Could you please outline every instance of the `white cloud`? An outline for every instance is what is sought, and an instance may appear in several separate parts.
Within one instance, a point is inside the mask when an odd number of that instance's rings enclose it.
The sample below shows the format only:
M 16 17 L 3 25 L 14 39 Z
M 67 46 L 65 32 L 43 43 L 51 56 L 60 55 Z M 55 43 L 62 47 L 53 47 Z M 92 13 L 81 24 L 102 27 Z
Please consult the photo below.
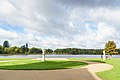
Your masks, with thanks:
M 114 28 L 115 27 L 108 26 L 104 23 L 99 23 L 98 25 L 98 29 L 97 34 L 98 34 L 96 38 L 101 41 L 105 40 L 111 40 L 111 38 L 113 38 L 116 32 Z M 103 39 L 104 40 L 102 40 L 102 39 Z
M 17 38 L 18 36 L 18 34 L 17 33 L 13 31 L 9 31 L 2 29 L 0 29 L 0 39 L 11 39 L 9 40 Z
M 14 13 L 15 9 L 15 7 L 7 1 L 5 0 L 1 0 L 0 3 L 0 17 L 1 15 L 8 16 Z

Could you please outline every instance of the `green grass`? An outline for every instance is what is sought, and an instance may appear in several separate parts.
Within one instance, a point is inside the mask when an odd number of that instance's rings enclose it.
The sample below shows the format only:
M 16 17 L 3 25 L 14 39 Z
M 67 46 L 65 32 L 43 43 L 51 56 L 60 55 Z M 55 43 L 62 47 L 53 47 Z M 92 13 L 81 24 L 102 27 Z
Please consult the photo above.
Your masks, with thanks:
M 69 58 L 69 60 L 102 60 L 99 58 Z
M 108 60 L 104 60 L 104 61 L 99 58 L 74 58 L 69 60 L 83 60 L 95 62 L 100 62 L 109 64 L 113 66 L 113 69 L 106 71 L 95 73 L 103 80 L 120 80 L 120 58 L 114 58 L 109 60 L 108 58 Z
M 0 62 L 0 69 L 15 70 L 47 70 L 62 69 L 77 68 L 87 65 L 87 64 L 82 62 L 78 62 L 79 59 L 80 60 L 85 60 L 94 62 L 98 62 L 110 64 L 114 67 L 112 70 L 101 72 L 95 73 L 101 78 L 103 79 L 101 80 L 120 80 L 120 59 L 118 58 L 107 60 L 104 61 L 99 58 L 76 58 L 68 59 L 71 61 L 50 61 L 42 62 L 39 60 L 23 59 L 7 59 L 3 58 L 1 59 L 0 60 L 1 61 L 6 61 L 10 60 L 9 61 L 11 60 L 11 62 Z M 16 60 L 17 61 L 12 61 L 12 60 Z M 76 60 L 77 60 L 77 61 L 73 61 Z
M 105 63 L 105 61 L 104 61 L 100 58 L 70 58 L 68 59 L 72 61 L 73 60 L 79 60 L 77 61 L 82 60 L 83 60 L 91 62 L 96 62 Z
M 0 59 L 1 63 L 0 61 L 0 69 L 13 70 L 46 70 L 61 69 L 66 69 L 73 68 L 77 68 L 87 65 L 87 63 L 74 61 L 59 61 L 61 60 L 57 61 L 47 61 L 43 62 L 39 60 L 24 59 Z M 8 60 L 12 62 L 2 62 L 4 61 L 8 61 Z M 15 60 L 17 61 L 12 61 Z
M 0 61 L 11 60 L 29 60 L 31 59 L 25 58 L 0 58 Z
M 117 58 L 115 59 L 106 60 L 106 63 L 111 64 L 114 68 L 112 70 L 101 72 L 99 72 L 96 74 L 104 80 L 120 80 L 120 59 L 118 58 Z

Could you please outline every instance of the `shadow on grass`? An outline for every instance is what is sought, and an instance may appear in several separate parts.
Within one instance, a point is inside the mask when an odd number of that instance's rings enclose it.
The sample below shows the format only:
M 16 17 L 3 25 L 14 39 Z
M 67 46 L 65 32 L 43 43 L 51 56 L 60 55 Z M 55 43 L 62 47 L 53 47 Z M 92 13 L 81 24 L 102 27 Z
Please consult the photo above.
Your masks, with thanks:
M 11 70 L 50 70 L 61 69 L 65 69 L 76 68 L 81 67 L 87 65 L 87 63 L 74 61 L 46 61 L 44 62 L 36 62 L 27 64 L 23 64 L 19 65 L 21 64 L 17 65 L 12 65 L 0 66 L 0 69 Z
M 86 60 L 84 61 L 94 62 L 103 63 L 107 63 L 105 61 L 99 60 Z

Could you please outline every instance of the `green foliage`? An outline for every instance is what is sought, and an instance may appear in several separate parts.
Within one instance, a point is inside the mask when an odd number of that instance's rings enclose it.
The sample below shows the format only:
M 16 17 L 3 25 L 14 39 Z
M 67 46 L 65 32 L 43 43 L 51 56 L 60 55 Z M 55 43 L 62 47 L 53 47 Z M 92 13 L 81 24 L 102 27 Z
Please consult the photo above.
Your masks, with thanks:
M 3 45 L 4 49 L 5 47 L 9 48 L 10 46 L 8 41 L 4 41 Z
M 8 52 L 12 54 L 16 54 L 20 53 L 20 48 L 15 46 L 13 47 L 8 48 L 10 49 L 10 52 Z
M 10 50 L 11 49 L 6 47 L 5 46 L 4 51 L 5 54 L 9 54 Z
M 108 41 L 105 45 L 105 49 L 104 49 L 106 54 L 111 54 L 109 55 L 116 54 L 117 53 L 116 49 L 116 45 L 114 41 Z
M 26 52 L 26 48 L 24 44 L 23 46 L 20 47 L 20 52 L 24 54 Z
M 57 49 L 53 52 L 56 54 L 102 54 L 103 49 L 86 49 L 72 48 L 67 48 L 63 49 Z
M 28 44 L 27 42 L 26 44 L 20 47 L 20 53 L 27 54 L 28 54 L 29 51 Z
M 29 54 L 42 54 L 42 50 L 38 48 L 32 47 L 34 48 L 30 48 L 29 50 Z
M 9 51 L 8 53 L 13 54 L 15 52 L 15 48 L 14 47 L 10 47 L 9 49 L 8 47 Z
M 0 54 L 3 53 L 3 48 L 0 44 Z
M 15 53 L 20 53 L 20 48 L 18 47 L 16 48 L 15 49 Z
M 45 54 L 49 54 L 53 53 L 53 50 L 51 49 L 45 49 Z
M 28 45 L 28 43 L 26 43 L 25 50 L 26 55 L 27 54 L 29 50 Z
M 15 47 L 10 47 L 9 42 L 8 41 L 4 41 L 3 46 L 4 47 L 0 46 L 0 53 L 15 54 L 42 54 L 42 50 L 39 48 L 34 48 L 36 47 L 30 48 L 28 48 L 28 43 L 27 43 L 19 48 L 20 47 L 14 46 Z M 101 55 L 103 50 L 104 49 L 87 49 L 73 48 L 65 48 L 63 49 L 58 49 L 54 50 L 54 54 L 74 54 L 72 55 L 76 54 L 74 55 L 79 54 L 89 54 L 92 55 L 90 54 L 97 55 L 95 54 Z M 111 44 L 106 43 L 106 47 L 105 47 L 107 55 L 108 53 L 111 54 L 116 54 L 116 44 L 113 42 L 115 41 L 111 42 L 109 43 Z M 48 54 L 52 54 L 53 52 L 53 50 L 51 49 L 45 49 L 45 53 Z M 117 50 L 120 54 L 120 49 L 118 49 Z M 110 45 L 113 45 L 111 47 L 107 47 Z M 4 50 L 5 48 L 5 52 Z

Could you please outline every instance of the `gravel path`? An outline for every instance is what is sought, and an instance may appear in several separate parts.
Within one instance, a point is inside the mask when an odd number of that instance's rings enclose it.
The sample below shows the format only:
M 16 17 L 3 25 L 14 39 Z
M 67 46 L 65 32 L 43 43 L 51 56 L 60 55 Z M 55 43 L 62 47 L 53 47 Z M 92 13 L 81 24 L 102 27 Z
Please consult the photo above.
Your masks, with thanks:
M 108 70 L 114 68 L 111 65 L 103 63 L 89 62 L 87 62 L 90 65 L 77 69 L 70 69 L 54 70 L 0 70 L 0 80 L 101 80 L 100 78 L 95 75 L 95 73 L 101 71 Z M 83 61 L 85 62 L 87 61 Z

